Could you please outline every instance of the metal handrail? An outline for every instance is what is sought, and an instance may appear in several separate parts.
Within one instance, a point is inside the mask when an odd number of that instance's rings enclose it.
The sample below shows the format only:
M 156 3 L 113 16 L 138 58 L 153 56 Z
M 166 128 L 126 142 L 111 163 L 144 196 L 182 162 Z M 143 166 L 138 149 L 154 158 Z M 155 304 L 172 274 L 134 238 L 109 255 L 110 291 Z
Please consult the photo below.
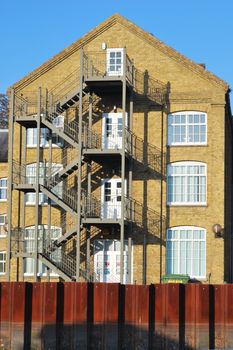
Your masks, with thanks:
M 19 118 L 33 115 L 36 116 L 38 111 L 38 91 L 26 91 L 25 93 L 20 95 L 16 93 L 14 93 L 14 116 Z M 46 92 L 43 88 L 43 90 L 41 90 L 40 103 L 40 111 L 43 116 L 46 113 L 47 107 L 47 101 Z
M 68 75 L 60 82 L 52 88 L 49 92 L 49 100 L 51 100 L 53 104 L 54 105 L 55 105 L 60 101 L 70 92 L 79 85 L 80 73 L 80 68 L 78 68 L 74 70 Z
M 93 51 L 95 52 L 90 51 L 86 52 L 83 53 L 83 73 L 85 77 L 85 78 L 106 77 L 111 76 L 111 74 L 108 70 L 109 64 L 108 58 L 106 54 L 106 51 Z M 126 78 L 128 82 L 132 85 L 135 83 L 133 81 L 134 77 L 133 70 L 134 70 L 132 61 L 130 59 L 126 54 L 126 58 L 125 63 L 122 55 L 122 61 L 119 65 L 121 66 L 121 71 L 120 69 L 119 74 L 114 74 L 115 76 L 119 76 L 119 77 L 123 76 L 125 70 L 126 74 Z
M 131 207 L 129 211 L 130 215 L 130 220 L 140 228 L 149 232 L 154 235 L 156 235 L 160 234 L 161 219 L 164 223 L 165 221 L 165 216 L 161 216 L 159 213 L 152 209 L 148 207 L 143 205 L 142 203 L 138 201 L 133 198 L 128 198 L 128 202 L 127 205 Z
M 139 94 L 139 95 L 146 96 L 157 103 L 161 105 L 165 103 L 166 101 L 167 96 L 168 92 L 167 85 L 160 81 L 149 75 L 148 71 L 144 71 L 144 72 L 138 69 L 135 69 L 134 74 L 134 88 L 135 92 Z

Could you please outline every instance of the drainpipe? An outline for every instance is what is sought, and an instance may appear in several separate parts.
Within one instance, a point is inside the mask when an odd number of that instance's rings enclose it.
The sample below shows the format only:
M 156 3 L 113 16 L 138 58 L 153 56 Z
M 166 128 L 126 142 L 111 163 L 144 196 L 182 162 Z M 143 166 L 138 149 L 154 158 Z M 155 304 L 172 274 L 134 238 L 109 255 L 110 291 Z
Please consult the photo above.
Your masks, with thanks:
M 160 284 L 162 280 L 162 247 L 163 229 L 163 182 L 164 162 L 163 151 L 164 145 L 163 147 L 164 139 L 164 105 L 162 105 L 161 118 L 161 171 L 160 190 Z

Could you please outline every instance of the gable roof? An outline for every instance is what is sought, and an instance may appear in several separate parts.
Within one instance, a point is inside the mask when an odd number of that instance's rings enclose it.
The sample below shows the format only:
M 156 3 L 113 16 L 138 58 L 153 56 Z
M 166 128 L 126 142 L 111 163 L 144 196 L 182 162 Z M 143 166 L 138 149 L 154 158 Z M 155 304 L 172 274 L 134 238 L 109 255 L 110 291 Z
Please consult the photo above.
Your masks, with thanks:
M 155 37 L 151 34 L 145 31 L 127 19 L 117 13 L 108 18 L 99 25 L 56 55 L 12 85 L 8 90 L 11 88 L 20 89 L 24 87 L 55 66 L 59 63 L 64 60 L 71 55 L 76 51 L 102 33 L 117 23 L 119 23 L 139 37 L 141 38 L 151 45 L 155 47 L 168 56 L 173 59 L 179 62 L 185 66 L 190 70 L 201 76 L 201 77 L 210 81 L 215 84 L 219 85 L 221 87 L 226 91 L 229 89 L 229 85 L 224 81 L 212 73 L 204 69 L 203 67 L 189 59 L 174 49 L 170 47 Z

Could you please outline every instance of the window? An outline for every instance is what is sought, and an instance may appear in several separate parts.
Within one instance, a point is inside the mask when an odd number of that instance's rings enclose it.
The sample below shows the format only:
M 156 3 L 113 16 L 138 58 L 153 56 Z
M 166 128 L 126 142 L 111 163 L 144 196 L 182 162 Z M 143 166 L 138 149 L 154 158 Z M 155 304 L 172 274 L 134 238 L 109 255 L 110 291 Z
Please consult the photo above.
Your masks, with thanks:
M 170 205 L 174 204 L 183 205 L 206 205 L 206 164 L 198 162 L 193 162 L 189 161 L 187 162 L 178 162 L 168 165 L 167 174 L 167 204 Z
M 27 194 L 26 192 L 25 199 L 25 204 L 28 205 L 35 205 L 36 199 L 36 193 L 32 192 L 28 192 Z M 39 196 L 39 205 L 43 205 L 48 203 L 48 197 L 42 193 L 40 191 Z
M 123 49 L 107 49 L 107 71 L 108 75 L 115 76 L 121 76 L 123 73 Z
M 36 163 L 33 163 L 26 165 L 26 182 L 29 184 L 35 184 L 36 182 L 37 165 Z M 42 185 L 43 184 L 45 175 L 46 174 L 46 170 L 45 163 L 40 162 L 39 177 L 39 181 Z
M 6 229 L 5 231 L 6 225 L 6 216 L 7 218 L 6 214 L 0 214 L 0 237 L 2 237 L 6 236 Z
M 5 274 L 6 270 L 6 252 L 4 251 L 0 251 L 0 275 L 1 275 Z
M 166 253 L 166 270 L 167 274 L 188 274 L 192 278 L 202 278 L 206 277 L 206 230 L 202 228 L 195 227 L 189 226 L 182 226 L 178 227 L 171 228 L 167 230 Z
M 37 145 L 37 128 L 28 128 L 27 131 L 27 147 L 36 147 Z M 40 147 L 48 147 L 49 145 L 49 129 L 45 128 L 41 128 L 41 134 Z M 55 147 L 63 147 L 64 143 L 63 139 L 58 135 L 56 133 L 52 133 L 52 146 Z M 53 123 L 57 128 L 62 129 L 64 128 L 64 116 L 61 115 L 54 118 Z
M 30 226 L 32 227 L 27 227 L 25 230 L 24 244 L 25 252 L 28 253 L 33 253 L 35 248 L 35 226 Z M 46 225 L 42 225 L 38 226 L 38 252 L 41 253 L 43 248 L 42 244 L 45 237 L 48 237 L 48 226 Z M 34 259 L 32 258 L 25 258 L 24 261 L 24 274 L 26 275 L 30 275 L 34 274 Z M 61 236 L 61 228 L 59 227 L 53 227 L 53 225 L 50 229 L 50 236 L 52 241 L 57 239 L 57 238 Z M 39 261 L 38 266 L 38 275 L 44 275 L 46 272 L 46 266 L 44 265 Z M 57 256 L 52 258 L 60 259 L 58 252 L 59 253 L 61 252 L 58 248 L 58 251 L 54 253 Z
M 0 181 L 0 201 L 6 201 L 7 199 L 7 178 L 1 178 Z
M 36 180 L 36 163 L 31 163 L 33 164 L 28 164 L 26 167 L 26 180 L 28 184 L 35 184 Z M 25 196 L 25 203 L 28 205 L 35 205 L 36 197 L 36 193 L 34 192 L 27 192 Z M 46 174 L 46 164 L 41 162 L 40 165 L 39 176 L 39 180 L 40 184 L 44 185 L 44 178 Z M 62 193 L 62 183 L 61 181 L 58 185 L 53 188 L 52 192 L 61 197 Z M 39 205 L 47 204 L 48 202 L 48 197 L 42 193 L 39 193 Z M 63 165 L 54 163 L 52 165 L 52 174 L 54 175 L 60 171 Z
M 35 184 L 36 182 L 36 163 L 31 163 L 33 164 L 28 164 L 26 167 L 26 182 L 29 184 Z M 25 196 L 25 203 L 28 205 L 35 205 L 36 199 L 36 193 L 32 192 L 28 192 Z M 44 163 L 41 162 L 40 164 L 39 177 L 39 181 L 42 185 L 43 183 L 43 182 L 45 174 L 45 167 Z M 48 198 L 43 193 L 39 193 L 39 206 L 48 202 Z
M 207 144 L 207 114 L 202 112 L 185 111 L 187 112 L 179 112 L 168 115 L 168 145 L 203 145 Z

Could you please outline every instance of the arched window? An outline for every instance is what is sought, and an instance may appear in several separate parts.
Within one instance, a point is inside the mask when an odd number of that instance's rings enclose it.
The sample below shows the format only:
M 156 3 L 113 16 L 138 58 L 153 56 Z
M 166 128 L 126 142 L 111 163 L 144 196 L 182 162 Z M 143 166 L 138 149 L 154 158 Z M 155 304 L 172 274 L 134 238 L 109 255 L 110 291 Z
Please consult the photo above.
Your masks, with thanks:
M 166 274 L 186 274 L 193 278 L 206 278 L 206 230 L 203 228 L 191 226 L 180 226 L 167 229 L 166 252 Z
M 207 114 L 203 112 L 193 111 L 184 111 L 180 112 L 173 113 L 168 115 L 168 145 L 203 145 L 207 144 Z
M 205 163 L 189 161 L 183 162 L 175 162 L 168 165 L 167 170 L 167 205 L 206 205 L 206 187 L 207 167 Z
M 35 226 L 25 227 L 24 248 L 25 252 L 28 253 L 34 253 L 35 247 Z M 42 254 L 43 246 L 43 240 L 44 240 L 49 237 L 48 236 L 48 226 L 46 225 L 39 225 L 38 228 L 38 252 Z M 32 258 L 25 258 L 24 261 L 24 274 L 27 275 L 33 275 L 34 273 L 34 259 Z M 62 229 L 60 227 L 52 226 L 51 225 L 50 231 L 50 235 L 51 241 L 55 240 L 60 237 L 62 233 Z M 39 262 L 38 267 L 38 275 L 44 275 L 46 272 L 46 266 Z M 56 251 L 56 258 L 60 259 L 58 255 L 59 249 L 57 253 Z

